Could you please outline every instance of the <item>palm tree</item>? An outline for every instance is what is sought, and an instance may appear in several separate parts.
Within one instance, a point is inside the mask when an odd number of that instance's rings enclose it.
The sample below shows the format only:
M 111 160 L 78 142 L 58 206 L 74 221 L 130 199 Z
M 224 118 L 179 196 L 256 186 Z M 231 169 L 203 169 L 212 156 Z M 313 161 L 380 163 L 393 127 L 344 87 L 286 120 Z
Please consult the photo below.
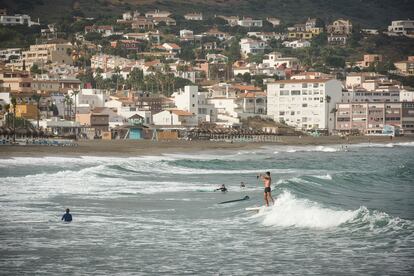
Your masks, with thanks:
M 331 110 L 331 114 L 332 112 L 334 116 L 334 131 L 336 128 L 336 112 L 339 110 L 335 108 L 337 107 L 335 107 Z
M 76 121 L 77 107 L 77 95 L 78 95 L 80 91 L 76 90 L 75 89 L 72 93 L 72 96 L 74 96 L 75 101 L 74 99 L 75 114 L 75 119 Z
M 15 130 L 15 126 L 16 110 L 17 100 L 14 96 L 13 98 L 12 96 L 11 103 L 13 106 L 13 142 L 15 142 L 16 136 Z
M 5 107 L 4 107 L 7 114 L 6 119 L 6 127 L 10 126 L 9 125 L 10 117 L 9 119 L 10 115 L 9 113 L 10 109 L 10 104 L 6 104 Z
M 70 96 L 69 95 L 65 95 L 64 102 L 65 106 L 66 104 L 67 110 L 67 118 L 68 116 L 70 121 L 71 120 L 72 106 L 73 102 Z
M 32 97 L 36 102 L 37 104 L 37 127 L 39 130 L 39 124 L 40 114 L 39 109 L 40 111 L 40 102 L 41 96 L 36 94 L 33 94 Z
M 326 125 L 328 132 L 328 136 L 329 134 L 329 106 L 331 99 L 332 98 L 328 95 L 326 95 L 325 98 L 326 104 L 327 102 L 326 118 Z

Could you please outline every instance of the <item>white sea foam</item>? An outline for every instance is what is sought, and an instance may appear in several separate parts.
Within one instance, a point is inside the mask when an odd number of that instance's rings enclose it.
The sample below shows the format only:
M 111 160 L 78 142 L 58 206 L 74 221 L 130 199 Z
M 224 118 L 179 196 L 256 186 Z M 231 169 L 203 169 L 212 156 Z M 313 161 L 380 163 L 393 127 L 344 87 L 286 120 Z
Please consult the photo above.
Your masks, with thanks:
M 294 227 L 323 229 L 336 227 L 354 218 L 358 213 L 358 211 L 345 211 L 329 209 L 322 206 L 315 202 L 304 199 L 299 199 L 294 196 L 288 191 L 284 191 L 276 200 L 274 207 L 269 212 L 265 212 L 262 214 L 263 220 L 263 225 L 268 226 Z
M 329 174 L 325 174 L 327 175 L 311 175 L 314 177 L 325 180 L 332 180 L 332 176 Z

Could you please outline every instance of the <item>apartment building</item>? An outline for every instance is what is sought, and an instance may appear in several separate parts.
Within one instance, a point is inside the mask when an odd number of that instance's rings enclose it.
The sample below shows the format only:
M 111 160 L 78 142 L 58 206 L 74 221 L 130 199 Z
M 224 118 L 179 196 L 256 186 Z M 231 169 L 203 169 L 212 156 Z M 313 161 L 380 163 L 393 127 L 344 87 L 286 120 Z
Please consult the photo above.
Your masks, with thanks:
M 269 83 L 267 87 L 267 114 L 273 117 L 274 121 L 280 121 L 298 129 L 306 130 L 315 129 L 327 129 L 331 132 L 334 127 L 334 115 L 331 110 L 341 101 L 341 97 L 342 85 L 340 81 L 333 79 L 293 79 L 291 80 L 286 80 Z
M 40 23 L 38 22 L 31 21 L 31 17 L 29 15 L 23 14 L 7 15 L 3 14 L 5 15 L 0 15 L 0 25 L 8 26 L 17 25 L 26 25 L 29 27 L 33 26 L 34 25 L 40 25 Z
M 370 103 L 341 103 L 336 105 L 336 130 L 344 133 L 357 131 L 364 134 L 382 134 L 385 128 L 390 126 L 399 129 L 399 132 L 405 135 L 414 135 L 414 102 L 398 102 L 394 103 L 384 102 Z
M 414 56 L 408 56 L 407 60 L 399 61 L 394 63 L 394 65 L 396 68 L 398 73 L 403 75 L 412 76 L 414 75 Z
M 16 92 L 20 93 L 27 92 L 32 92 L 33 90 L 31 86 L 32 80 L 32 79 L 29 72 L 25 71 L 21 71 L 3 70 L 4 71 L 0 71 L 0 80 L 2 80 L 2 83 L 0 83 L 0 86 L 4 88 L 10 92 Z
M 71 54 L 72 46 L 69 42 L 68 44 L 49 44 L 31 45 L 29 51 L 22 51 L 22 60 L 24 60 L 27 66 L 31 67 L 34 64 L 41 64 L 43 65 L 49 63 L 53 63 L 73 65 L 73 62 Z
M 391 35 L 414 35 L 414 20 L 399 20 L 395 21 L 392 21 L 390 26 L 388 26 L 388 33 Z
M 198 91 L 198 86 L 185 86 L 183 90 L 174 93 L 172 96 L 174 99 L 175 104 L 178 109 L 186 111 L 196 115 L 199 122 L 216 122 L 216 111 L 213 104 L 207 104 L 207 93 Z

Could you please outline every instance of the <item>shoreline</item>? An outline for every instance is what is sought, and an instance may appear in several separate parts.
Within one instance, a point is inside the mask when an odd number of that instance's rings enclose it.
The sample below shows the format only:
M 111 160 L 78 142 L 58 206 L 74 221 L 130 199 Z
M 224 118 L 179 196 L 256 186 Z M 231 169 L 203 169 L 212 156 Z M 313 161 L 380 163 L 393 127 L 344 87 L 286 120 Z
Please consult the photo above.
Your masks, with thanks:
M 366 143 L 395 143 L 414 142 L 414 137 L 395 137 L 391 139 L 389 137 L 359 136 L 344 138 L 336 136 L 308 137 L 310 136 L 299 137 L 295 136 L 280 136 L 280 142 L 231 142 L 195 141 L 186 141 L 182 140 L 164 141 L 136 140 L 83 140 L 77 141 L 78 146 L 73 147 L 71 146 L 63 147 L 35 145 L 0 145 L 0 158 L 3 159 L 15 157 L 70 157 L 91 156 L 114 157 L 155 156 L 164 154 L 183 153 L 190 153 L 216 150 L 220 151 L 241 150 L 252 150 L 271 145 L 278 146 L 312 146 L 335 145 L 344 145 Z

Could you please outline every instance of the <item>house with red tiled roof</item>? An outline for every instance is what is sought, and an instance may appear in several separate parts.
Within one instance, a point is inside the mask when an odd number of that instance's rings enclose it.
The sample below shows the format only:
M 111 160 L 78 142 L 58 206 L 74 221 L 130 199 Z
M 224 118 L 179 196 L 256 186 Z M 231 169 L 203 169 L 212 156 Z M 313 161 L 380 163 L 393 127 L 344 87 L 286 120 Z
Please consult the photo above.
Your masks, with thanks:
M 225 40 L 229 38 L 231 36 L 227 33 L 219 31 L 217 28 L 213 28 L 208 31 L 202 34 L 205 36 L 212 36 L 218 38 L 220 40 Z
M 181 47 L 178 45 L 174 43 L 165 43 L 161 45 L 163 46 L 162 47 L 166 50 L 171 53 L 179 53 L 177 54 L 181 53 Z

